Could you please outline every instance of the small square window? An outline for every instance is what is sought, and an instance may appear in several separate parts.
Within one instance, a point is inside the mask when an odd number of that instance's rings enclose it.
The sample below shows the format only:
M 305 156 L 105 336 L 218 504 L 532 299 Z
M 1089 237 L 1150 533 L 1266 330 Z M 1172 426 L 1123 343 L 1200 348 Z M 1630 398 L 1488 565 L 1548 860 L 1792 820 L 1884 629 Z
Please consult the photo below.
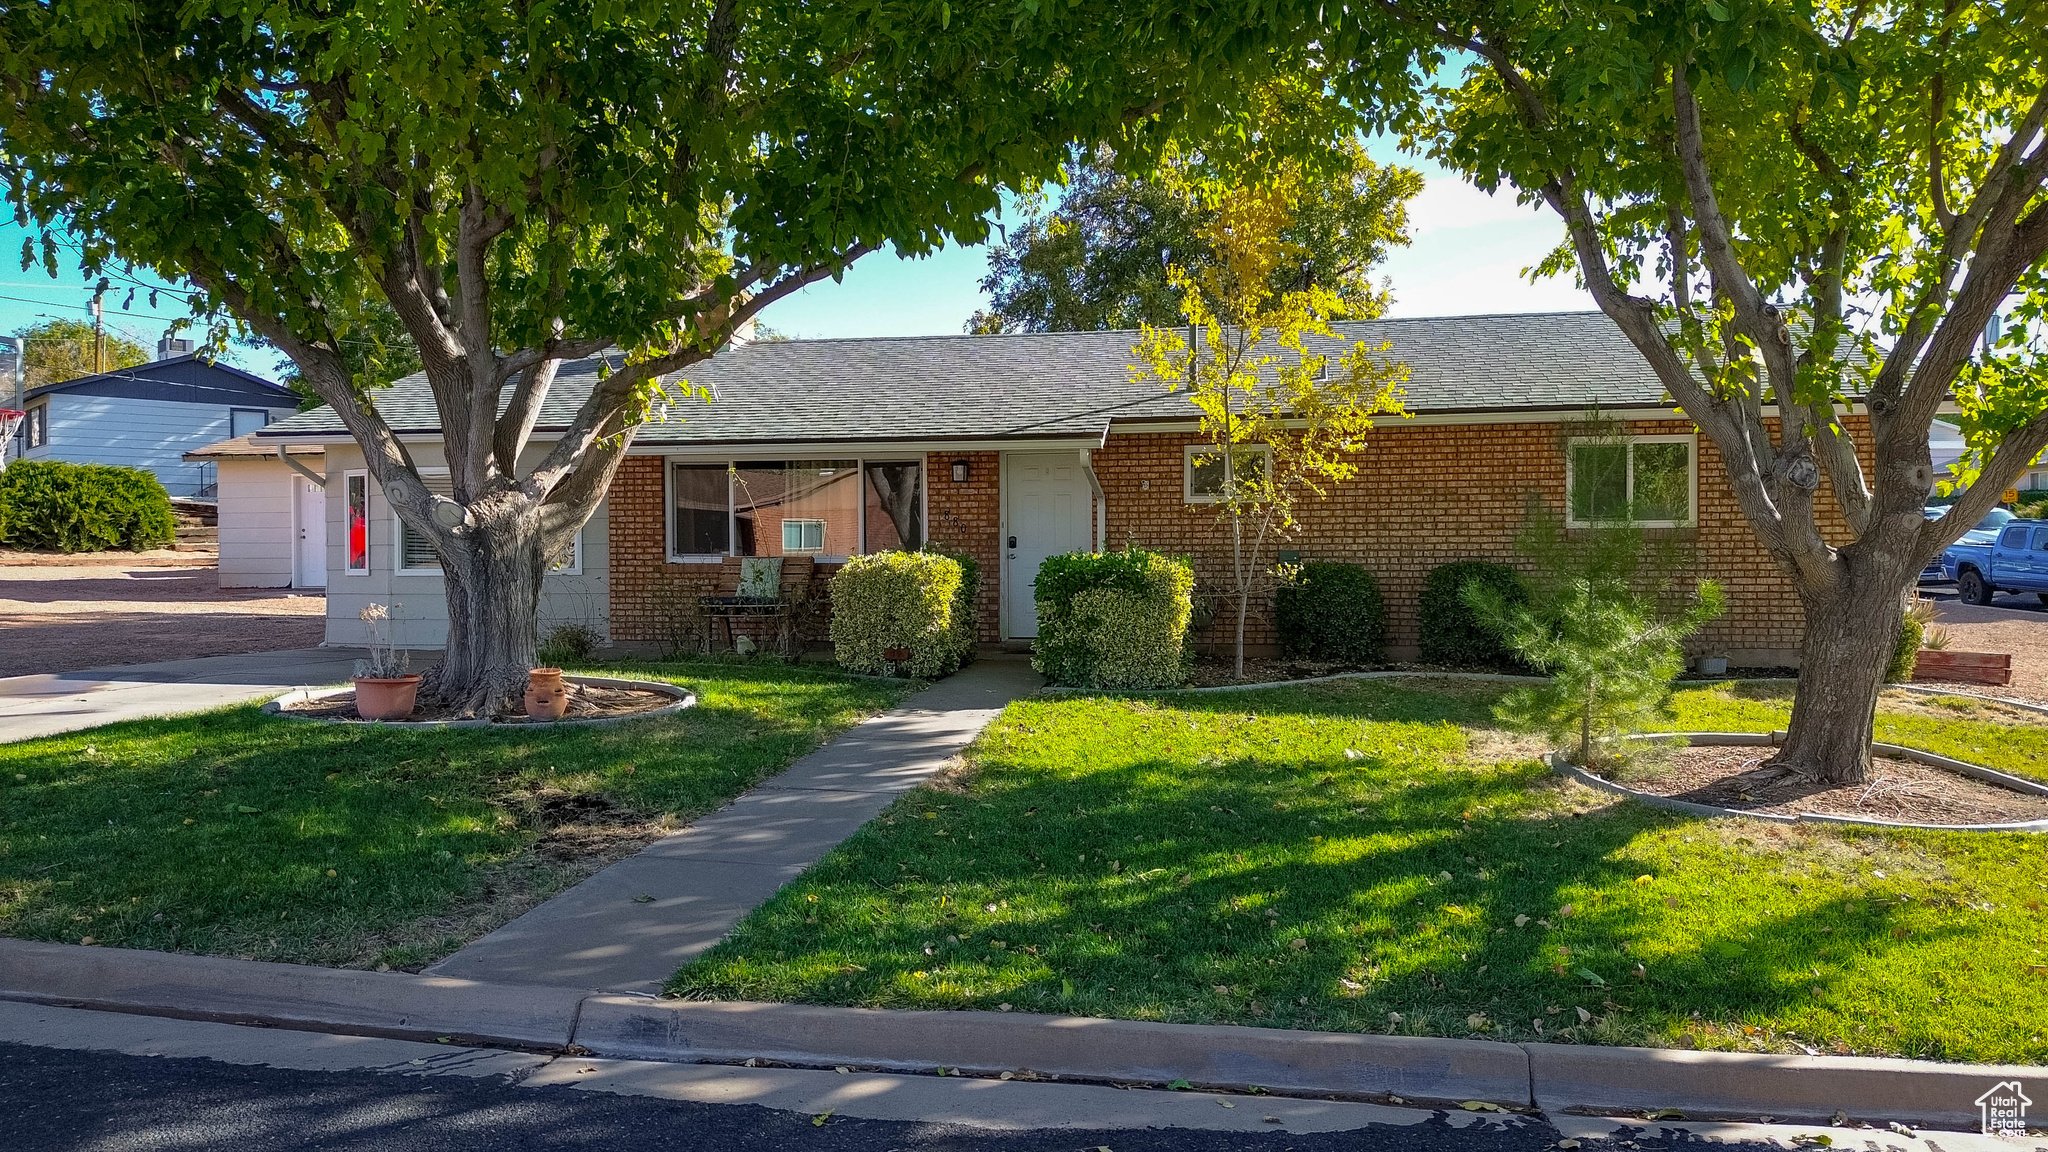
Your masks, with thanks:
M 1184 492 L 1186 503 L 1201 503 L 1217 502 L 1223 499 L 1226 487 L 1233 474 L 1240 485 L 1255 484 L 1264 478 L 1270 465 L 1271 449 L 1264 445 L 1240 445 L 1233 449 L 1230 459 L 1235 463 L 1234 471 L 1226 467 L 1226 458 L 1222 449 L 1203 445 L 1189 445 L 1185 451 L 1184 474 Z
M 826 523 L 823 519 L 785 519 L 781 521 L 782 539 L 782 551 L 786 554 L 816 554 L 823 551 Z
M 1576 527 L 1631 520 L 1646 527 L 1675 527 L 1694 522 L 1694 439 L 1691 435 L 1659 436 L 1572 443 L 1567 455 L 1568 523 Z

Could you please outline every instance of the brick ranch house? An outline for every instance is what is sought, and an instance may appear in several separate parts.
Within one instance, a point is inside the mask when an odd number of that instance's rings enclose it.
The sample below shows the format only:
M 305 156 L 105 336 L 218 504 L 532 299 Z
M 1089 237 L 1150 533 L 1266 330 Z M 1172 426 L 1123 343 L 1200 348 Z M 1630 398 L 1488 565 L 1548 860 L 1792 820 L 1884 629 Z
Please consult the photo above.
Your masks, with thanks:
M 714 399 L 681 399 L 641 432 L 567 564 L 543 581 L 542 624 L 584 623 L 620 646 L 653 647 L 675 636 L 677 619 L 731 572 L 730 556 L 808 556 L 816 596 L 837 563 L 857 552 L 929 544 L 972 554 L 981 562 L 980 633 L 985 642 L 1026 641 L 1037 631 L 1030 584 L 1042 558 L 1069 550 L 1139 545 L 1193 556 L 1200 588 L 1222 601 L 1229 539 L 1204 491 L 1214 481 L 1188 399 L 1130 375 L 1132 332 L 812 340 L 739 344 L 682 374 Z M 1563 508 L 1591 445 L 1574 445 L 1569 429 L 1594 407 L 1624 422 L 1633 439 L 1624 484 L 1664 493 L 1663 532 L 1693 543 L 1697 573 L 1724 583 L 1729 609 L 1692 646 L 1743 665 L 1796 664 L 1802 617 L 1788 584 L 1750 533 L 1725 486 L 1715 450 L 1672 406 L 1648 365 L 1604 315 L 1588 312 L 1385 320 L 1337 325 L 1344 339 L 1383 342 L 1409 367 L 1405 418 L 1383 418 L 1358 455 L 1359 475 L 1304 505 L 1300 532 L 1282 545 L 1306 558 L 1360 562 L 1375 574 L 1389 602 L 1391 658 L 1416 654 L 1418 593 L 1427 571 L 1455 558 L 1514 559 L 1513 542 L 1531 493 Z M 440 578 L 431 552 L 396 521 L 332 410 L 317 408 L 261 430 L 262 444 L 324 447 L 329 645 L 360 643 L 359 609 L 370 601 L 393 605 L 401 645 L 434 649 L 446 633 Z M 441 460 L 435 413 L 423 378 L 408 378 L 378 396 L 377 405 L 434 485 Z M 564 366 L 540 417 L 536 457 L 595 381 L 596 360 Z M 1233 609 L 1221 604 L 1197 643 L 1227 644 Z M 1256 606 L 1249 634 L 1255 652 L 1272 652 L 1275 636 Z

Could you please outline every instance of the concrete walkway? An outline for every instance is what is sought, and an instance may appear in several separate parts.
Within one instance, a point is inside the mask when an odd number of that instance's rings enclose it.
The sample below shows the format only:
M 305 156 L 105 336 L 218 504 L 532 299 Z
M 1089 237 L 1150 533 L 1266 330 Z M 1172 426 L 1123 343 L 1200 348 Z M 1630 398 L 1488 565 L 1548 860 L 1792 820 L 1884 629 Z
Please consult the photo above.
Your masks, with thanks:
M 430 974 L 471 980 L 652 993 L 679 967 L 716 944 L 739 920 L 894 801 L 947 764 L 1012 700 L 1034 692 L 1042 682 L 1024 657 L 991 654 L 888 712 L 875 716 L 705 819 L 596 874 L 428 969 Z
M 358 650 L 313 648 L 254 654 L 222 656 L 0 678 L 0 742 L 24 740 L 122 721 L 191 712 L 277 695 L 294 688 L 340 683 L 349 679 Z

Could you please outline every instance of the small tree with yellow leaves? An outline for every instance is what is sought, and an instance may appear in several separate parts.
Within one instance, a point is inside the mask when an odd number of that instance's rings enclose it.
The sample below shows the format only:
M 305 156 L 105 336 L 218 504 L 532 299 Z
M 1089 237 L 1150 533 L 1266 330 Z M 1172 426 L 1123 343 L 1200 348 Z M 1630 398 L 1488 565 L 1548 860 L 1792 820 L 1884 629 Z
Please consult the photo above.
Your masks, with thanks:
M 1231 539 L 1229 591 L 1237 598 L 1234 675 L 1243 677 L 1246 624 L 1251 597 L 1273 580 L 1267 550 L 1297 530 L 1296 504 L 1305 496 L 1325 497 L 1330 485 L 1356 475 L 1355 456 L 1378 414 L 1406 415 L 1400 401 L 1408 369 L 1384 356 L 1390 346 L 1343 341 L 1330 326 L 1333 319 L 1373 319 L 1387 304 L 1385 292 L 1348 308 L 1333 290 L 1315 285 L 1299 291 L 1275 292 L 1272 271 L 1300 253 L 1283 238 L 1311 177 L 1300 166 L 1284 162 L 1240 167 L 1264 169 L 1257 179 L 1201 180 L 1189 161 L 1168 158 L 1164 176 L 1180 194 L 1198 199 L 1210 213 L 1202 235 L 1218 259 L 1197 273 L 1171 264 L 1167 273 L 1188 322 L 1186 331 L 1143 326 L 1132 379 L 1156 378 L 1172 391 L 1185 391 L 1201 413 L 1200 433 L 1214 448 L 1200 458 L 1197 474 L 1215 485 L 1215 505 Z

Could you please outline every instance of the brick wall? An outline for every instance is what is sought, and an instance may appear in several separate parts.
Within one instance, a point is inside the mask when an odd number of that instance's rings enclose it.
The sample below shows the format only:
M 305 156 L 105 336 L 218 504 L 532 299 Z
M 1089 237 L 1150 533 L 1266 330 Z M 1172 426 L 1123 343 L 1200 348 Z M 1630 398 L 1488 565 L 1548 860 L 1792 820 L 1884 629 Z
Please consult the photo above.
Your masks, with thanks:
M 1561 507 L 1566 491 L 1560 426 L 1534 423 L 1464 426 L 1387 424 L 1370 434 L 1357 477 L 1333 487 L 1329 499 L 1303 498 L 1300 530 L 1279 547 L 1299 550 L 1305 558 L 1361 562 L 1376 575 L 1388 602 L 1391 646 L 1396 657 L 1411 656 L 1417 643 L 1417 603 L 1423 578 L 1436 565 L 1467 557 L 1517 561 L 1513 546 L 1529 494 Z M 1106 542 L 1111 547 L 1135 544 L 1194 556 L 1199 590 L 1218 600 L 1214 621 L 1196 639 L 1205 646 L 1228 645 L 1235 620 L 1234 600 L 1228 600 L 1228 534 L 1212 506 L 1185 504 L 1182 491 L 1183 447 L 1196 439 L 1185 433 L 1114 434 L 1095 456 L 1095 469 L 1107 498 Z M 1748 529 L 1727 486 L 1716 448 L 1702 436 L 1698 464 L 1699 528 L 1673 533 L 1694 545 L 1696 573 L 1723 583 L 1729 610 L 1691 643 L 1692 650 L 1725 653 L 1740 663 L 1778 663 L 1794 657 L 1801 641 L 1802 616 L 1790 584 Z M 623 464 L 610 492 L 611 631 L 618 641 L 660 641 L 666 605 L 715 590 L 718 565 L 667 563 L 661 459 L 633 456 Z M 929 535 L 932 544 L 973 555 L 981 564 L 980 633 L 985 642 L 1000 639 L 1000 454 L 960 451 L 927 456 Z M 1270 653 L 1276 645 L 1263 595 L 1254 595 L 1247 642 L 1255 653 Z M 1631 421 L 1629 431 L 1638 435 L 1692 432 L 1689 421 Z M 1846 538 L 1825 486 L 1817 498 L 1830 537 Z M 970 479 L 960 484 L 950 479 L 954 460 L 967 460 Z M 1852 433 L 1868 441 L 1861 417 L 1850 420 Z
M 1000 639 L 999 625 L 1000 587 L 1000 454 L 995 452 L 963 452 L 927 455 L 928 537 L 933 546 L 970 555 L 978 562 L 980 582 L 978 612 L 980 638 L 986 642 Z M 962 459 L 969 464 L 968 481 L 956 483 L 951 479 L 951 464 Z
M 1305 496 L 1298 506 L 1299 530 L 1279 547 L 1301 551 L 1303 558 L 1360 562 L 1375 574 L 1388 601 L 1390 647 L 1396 657 L 1411 656 L 1417 643 L 1417 609 L 1422 580 L 1432 568 L 1455 559 L 1482 558 L 1518 562 L 1513 546 L 1531 493 L 1560 508 L 1565 498 L 1565 464 L 1558 424 L 1384 425 L 1370 435 L 1355 478 L 1332 487 L 1328 499 Z M 1108 498 L 1107 543 L 1111 548 L 1131 544 L 1194 556 L 1199 590 L 1218 602 L 1214 620 L 1196 639 L 1209 647 L 1229 644 L 1235 624 L 1235 599 L 1229 593 L 1229 535 L 1212 505 L 1185 503 L 1182 485 L 1183 448 L 1196 438 L 1180 433 L 1113 435 L 1096 457 L 1096 470 Z M 1725 652 L 1740 662 L 1780 662 L 1797 652 L 1803 619 L 1789 582 L 1756 541 L 1735 504 L 1713 444 L 1701 436 L 1698 463 L 1699 528 L 1671 533 L 1695 544 L 1696 573 L 1723 583 L 1729 611 L 1691 642 L 1695 651 Z M 1247 630 L 1248 649 L 1263 655 L 1275 651 L 1276 641 L 1263 595 L 1253 595 Z M 1638 435 L 1692 432 L 1689 421 L 1631 421 L 1628 431 Z M 1842 527 L 1824 488 L 1819 498 L 1834 536 Z

